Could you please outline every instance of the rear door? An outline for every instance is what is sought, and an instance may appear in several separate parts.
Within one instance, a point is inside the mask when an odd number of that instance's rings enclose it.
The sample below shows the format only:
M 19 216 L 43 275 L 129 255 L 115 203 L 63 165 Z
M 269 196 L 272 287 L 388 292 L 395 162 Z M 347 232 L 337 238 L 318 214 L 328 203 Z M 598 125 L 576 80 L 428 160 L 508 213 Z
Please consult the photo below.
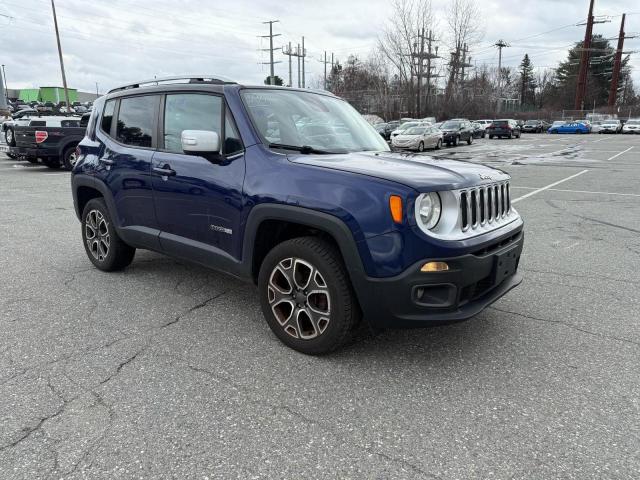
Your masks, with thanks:
M 157 248 L 158 227 L 153 202 L 151 178 L 151 161 L 157 142 L 157 119 L 160 99 L 160 95 L 138 95 L 107 100 L 97 134 L 104 145 L 99 154 L 96 178 L 105 183 L 113 196 L 116 218 L 112 219 L 119 228 L 123 229 L 122 236 L 131 243 Z
M 178 92 L 167 93 L 161 106 L 160 119 L 160 139 L 158 152 L 154 153 L 152 173 L 155 207 L 161 233 L 160 242 L 164 251 L 180 257 L 194 259 L 203 263 L 215 263 L 215 257 L 239 258 L 242 243 L 238 237 L 240 229 L 240 214 L 242 207 L 242 190 L 245 171 L 244 150 L 236 127 L 223 96 L 211 93 Z M 206 130 L 218 132 L 222 152 L 218 155 L 184 154 L 181 144 L 181 135 L 183 130 Z

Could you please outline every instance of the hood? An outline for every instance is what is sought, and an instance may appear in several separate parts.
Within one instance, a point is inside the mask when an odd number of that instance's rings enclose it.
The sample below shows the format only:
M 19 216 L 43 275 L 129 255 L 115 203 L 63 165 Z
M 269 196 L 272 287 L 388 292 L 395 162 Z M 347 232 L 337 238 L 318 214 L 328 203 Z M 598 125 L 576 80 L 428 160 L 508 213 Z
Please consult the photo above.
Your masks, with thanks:
M 491 183 L 508 179 L 509 175 L 500 170 L 473 163 L 455 160 L 435 158 L 429 156 L 387 152 L 355 152 L 350 154 L 328 155 L 288 155 L 289 160 L 294 163 L 366 175 L 403 184 L 420 191 L 447 190 Z

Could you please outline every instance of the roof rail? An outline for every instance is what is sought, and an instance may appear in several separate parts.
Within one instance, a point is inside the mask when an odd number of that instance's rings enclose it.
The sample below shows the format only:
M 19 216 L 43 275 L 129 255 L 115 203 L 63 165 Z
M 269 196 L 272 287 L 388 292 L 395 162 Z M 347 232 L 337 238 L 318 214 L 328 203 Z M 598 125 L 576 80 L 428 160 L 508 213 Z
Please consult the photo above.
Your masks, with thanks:
M 188 76 L 179 76 L 156 78 L 125 85 L 109 90 L 108 93 L 126 90 L 130 89 L 139 88 L 143 86 L 164 84 L 167 83 L 185 83 L 179 81 L 189 81 L 186 83 L 200 83 L 223 84 L 234 84 L 236 82 L 226 77 L 218 75 L 192 75 Z

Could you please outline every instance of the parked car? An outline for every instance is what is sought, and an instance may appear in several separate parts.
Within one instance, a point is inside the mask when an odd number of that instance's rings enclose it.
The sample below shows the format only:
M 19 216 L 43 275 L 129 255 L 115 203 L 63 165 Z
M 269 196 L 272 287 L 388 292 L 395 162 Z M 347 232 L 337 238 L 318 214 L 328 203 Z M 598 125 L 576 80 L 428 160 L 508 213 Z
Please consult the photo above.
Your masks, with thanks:
M 84 136 L 89 115 L 82 117 L 67 117 L 51 116 L 32 119 L 29 126 L 14 126 L 15 146 L 10 148 L 10 153 L 15 157 L 24 159 L 36 164 L 39 158 L 48 168 L 59 168 L 63 166 L 70 171 L 77 160 L 76 147 Z
M 599 132 L 600 134 L 605 133 L 620 133 L 622 130 L 622 125 L 619 119 L 609 119 L 603 121 Z
M 440 149 L 442 147 L 443 139 L 443 132 L 435 127 L 429 126 L 419 126 L 407 129 L 392 139 L 392 146 L 401 149 L 416 150 L 421 152 L 428 148 Z
M 490 126 L 493 120 L 487 119 L 482 119 L 480 120 L 476 120 L 473 122 L 481 124 L 485 130 Z
M 591 133 L 600 133 L 600 132 L 602 129 L 602 121 L 593 121 L 591 125 Z
M 473 132 L 474 130 L 469 121 L 462 119 L 453 119 L 443 123 L 440 128 L 443 133 L 443 142 L 447 144 L 447 146 L 457 146 L 459 142 L 466 141 L 470 146 L 473 141 Z
M 622 129 L 622 133 L 629 134 L 640 134 L 640 119 L 629 119 L 624 125 Z
M 386 139 L 386 133 L 387 123 L 379 123 L 375 125 L 374 124 L 374 129 L 384 138 Z
M 551 126 L 541 120 L 527 120 L 522 128 L 522 133 L 540 133 L 544 132 Z
M 553 134 L 586 134 L 590 133 L 589 127 L 583 123 L 579 122 L 554 122 L 554 124 L 548 129 L 548 133 Z
M 13 113 L 11 119 L 7 120 L 2 123 L 2 131 L 4 135 L 5 143 L 10 146 L 15 146 L 13 127 L 21 125 L 28 125 L 31 119 L 32 118 L 37 116 L 40 114 L 36 110 L 29 108 Z
M 521 282 L 518 267 L 523 244 L 523 222 L 510 202 L 508 173 L 478 164 L 391 153 L 387 144 L 347 102 L 327 92 L 260 86 L 247 88 L 224 79 L 200 79 L 194 83 L 178 83 L 177 79 L 143 82 L 117 88 L 97 100 L 72 173 L 71 188 L 85 253 L 96 268 L 105 271 L 121 270 L 132 262 L 137 248 L 153 250 L 214 268 L 257 284 L 257 294 L 268 325 L 283 343 L 306 354 L 326 353 L 346 342 L 361 318 L 373 327 L 415 327 L 462 320 L 477 314 Z M 323 122 L 345 125 L 341 134 L 329 129 L 322 134 L 301 135 L 294 122 L 304 116 L 319 124 Z M 491 198 L 483 209 L 478 198 Z
M 397 136 L 401 134 L 405 131 L 411 128 L 419 126 L 426 126 L 431 125 L 425 122 L 419 121 L 411 121 L 400 124 L 401 125 L 390 133 L 390 140 L 393 140 Z
M 476 138 L 485 138 L 486 134 L 486 130 L 484 126 L 481 124 L 477 122 L 471 122 L 471 125 L 473 129 L 473 137 Z
M 515 137 L 516 138 L 520 138 L 522 132 L 519 125 L 515 120 L 511 119 L 500 119 L 496 120 L 493 120 L 491 125 L 488 127 L 487 132 L 491 140 L 495 137 L 501 138 L 505 137 L 510 139 Z

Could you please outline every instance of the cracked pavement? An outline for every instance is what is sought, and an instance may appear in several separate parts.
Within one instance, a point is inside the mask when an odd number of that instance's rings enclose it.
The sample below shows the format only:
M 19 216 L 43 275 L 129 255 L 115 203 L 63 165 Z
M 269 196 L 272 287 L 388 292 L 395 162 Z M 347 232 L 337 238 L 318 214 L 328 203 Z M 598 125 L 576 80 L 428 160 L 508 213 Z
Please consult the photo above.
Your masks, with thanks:
M 437 155 L 500 166 L 513 175 L 513 199 L 587 168 L 589 172 L 515 204 L 526 221 L 525 252 L 521 262 L 524 283 L 477 317 L 465 323 L 437 328 L 360 334 L 358 339 L 332 356 L 305 357 L 282 346 L 264 323 L 254 287 L 218 273 L 150 252 L 139 251 L 130 269 L 109 275 L 93 268 L 85 255 L 71 201 L 68 174 L 0 156 L 0 479 L 152 478 L 329 478 L 424 479 L 637 478 L 640 467 L 640 137 L 526 135 L 519 141 L 482 140 Z M 631 146 L 635 148 L 611 161 L 606 159 Z

